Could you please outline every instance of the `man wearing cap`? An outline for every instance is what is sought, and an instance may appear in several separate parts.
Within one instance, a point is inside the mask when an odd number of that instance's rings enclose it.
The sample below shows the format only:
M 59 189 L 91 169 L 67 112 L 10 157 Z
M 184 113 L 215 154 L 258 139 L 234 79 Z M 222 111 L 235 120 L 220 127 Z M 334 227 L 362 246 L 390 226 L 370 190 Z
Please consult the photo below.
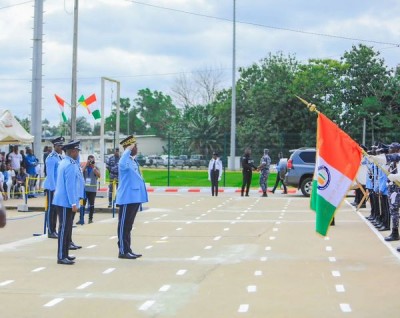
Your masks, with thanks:
M 73 220 L 74 214 L 79 210 L 80 200 L 83 194 L 84 183 L 81 170 L 77 161 L 80 149 L 80 141 L 73 140 L 63 146 L 66 155 L 59 164 L 53 203 L 57 209 L 59 220 L 58 245 L 57 260 L 57 264 L 70 265 L 74 264 L 75 256 L 69 256 L 68 253 L 71 241 Z
M 209 163 L 208 170 L 208 180 L 211 181 L 211 190 L 212 196 L 218 196 L 218 183 L 221 179 L 222 173 L 223 168 L 222 163 L 217 152 L 213 152 L 213 155 Z
M 53 200 L 57 177 L 57 170 L 59 163 L 62 159 L 62 145 L 65 140 L 62 136 L 56 138 L 50 141 L 53 143 L 54 149 L 47 157 L 45 163 L 46 178 L 44 182 L 44 191 L 46 195 L 47 206 L 46 215 L 46 220 L 48 235 L 49 238 L 57 239 L 56 225 L 57 221 L 57 212 L 55 207 L 53 204 Z
M 141 175 L 136 157 L 138 150 L 135 136 L 129 136 L 123 140 L 120 144 L 124 147 L 124 151 L 119 161 L 119 183 L 117 191 L 116 202 L 119 206 L 118 225 L 118 236 L 119 258 L 126 259 L 135 259 L 141 256 L 141 254 L 135 254 L 131 248 L 131 232 L 136 215 L 142 203 L 148 202 L 148 196 L 144 180 Z
M 115 182 L 118 187 L 118 166 L 120 158 L 119 148 L 115 148 L 114 153 L 114 155 L 109 158 L 106 163 L 106 167 L 109 172 L 109 179 L 110 183 L 109 184 L 108 201 L 109 201 L 108 205 L 109 209 L 112 206 L 113 202 L 113 190 L 114 184 Z
M 267 182 L 269 175 L 270 171 L 271 159 L 269 155 L 269 149 L 264 149 L 264 154 L 262 158 L 260 160 L 260 164 L 258 168 L 260 172 L 260 185 L 263 192 L 262 197 L 267 197 Z

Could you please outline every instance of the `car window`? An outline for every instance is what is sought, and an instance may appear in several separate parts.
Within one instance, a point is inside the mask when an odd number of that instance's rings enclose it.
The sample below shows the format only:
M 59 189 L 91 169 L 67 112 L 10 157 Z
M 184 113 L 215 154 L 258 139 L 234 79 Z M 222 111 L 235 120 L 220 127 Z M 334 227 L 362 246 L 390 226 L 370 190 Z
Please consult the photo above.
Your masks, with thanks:
M 309 163 L 315 163 L 316 159 L 316 152 L 314 151 L 304 151 L 300 153 L 299 156 L 304 162 Z

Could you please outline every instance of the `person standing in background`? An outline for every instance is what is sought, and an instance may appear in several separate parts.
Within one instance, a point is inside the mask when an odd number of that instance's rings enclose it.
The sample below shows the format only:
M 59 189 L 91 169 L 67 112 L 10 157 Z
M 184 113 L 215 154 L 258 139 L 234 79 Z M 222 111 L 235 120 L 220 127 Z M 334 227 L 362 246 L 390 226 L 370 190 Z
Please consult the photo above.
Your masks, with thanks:
M 106 163 L 106 167 L 109 173 L 109 187 L 108 198 L 109 204 L 108 202 L 108 207 L 111 208 L 113 204 L 113 192 L 114 184 L 115 182 L 117 188 L 118 184 L 118 166 L 120 158 L 119 148 L 115 148 L 114 153 L 114 155 L 109 158 Z
M 242 174 L 243 178 L 241 190 L 241 196 L 245 195 L 244 194 L 245 189 L 246 191 L 246 195 L 248 198 L 249 194 L 249 191 L 252 179 L 252 172 L 253 170 L 257 170 L 257 168 L 254 163 L 254 161 L 251 157 L 251 150 L 250 148 L 246 148 L 243 156 L 241 160 L 242 168 Z
M 260 160 L 260 164 L 258 168 L 260 172 L 260 186 L 263 192 L 262 197 L 267 197 L 267 184 L 270 171 L 271 159 L 269 156 L 269 149 L 264 149 L 264 154 L 262 158 Z
M 218 183 L 221 179 L 223 167 L 222 163 L 217 152 L 213 152 L 213 156 L 209 163 L 208 170 L 208 180 L 211 181 L 211 190 L 212 196 L 218 196 Z
M 81 209 L 81 213 L 85 209 L 87 200 L 89 203 L 89 218 L 88 223 L 93 223 L 93 218 L 95 203 L 95 199 L 97 191 L 97 181 L 100 177 L 100 172 L 98 168 L 95 164 L 95 158 L 93 155 L 89 155 L 86 163 L 82 170 L 83 175 L 85 182 L 85 195 Z M 80 224 L 84 224 L 84 219 L 82 214 L 79 223 Z

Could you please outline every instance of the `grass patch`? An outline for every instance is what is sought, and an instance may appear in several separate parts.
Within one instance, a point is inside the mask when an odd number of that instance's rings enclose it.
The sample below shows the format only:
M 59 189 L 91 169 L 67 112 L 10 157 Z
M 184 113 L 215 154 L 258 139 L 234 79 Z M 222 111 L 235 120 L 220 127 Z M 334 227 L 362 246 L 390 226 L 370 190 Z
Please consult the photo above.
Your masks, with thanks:
M 179 170 L 171 169 L 169 176 L 169 185 L 168 182 L 168 169 L 162 169 L 140 168 L 146 182 L 153 186 L 165 186 L 178 187 L 183 186 L 194 187 L 206 187 L 211 185 L 208 179 L 208 174 L 207 170 Z M 227 171 L 223 174 L 219 185 L 222 187 L 234 187 L 239 188 L 242 184 L 242 171 Z M 253 172 L 251 187 L 259 187 L 259 172 Z M 276 179 L 276 173 L 270 173 L 268 180 L 268 187 L 273 187 Z

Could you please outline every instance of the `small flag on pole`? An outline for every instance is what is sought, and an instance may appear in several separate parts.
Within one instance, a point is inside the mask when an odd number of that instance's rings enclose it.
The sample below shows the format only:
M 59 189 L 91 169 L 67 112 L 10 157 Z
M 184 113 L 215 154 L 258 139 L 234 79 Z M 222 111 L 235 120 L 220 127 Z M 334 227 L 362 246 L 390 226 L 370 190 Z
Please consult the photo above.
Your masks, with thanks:
M 61 117 L 62 117 L 64 123 L 66 123 L 68 120 L 66 115 L 64 111 L 64 105 L 66 104 L 65 100 L 62 99 L 62 98 L 55 94 L 55 97 L 59 105 L 61 113 Z
M 362 155 L 361 149 L 357 143 L 326 116 L 319 112 L 317 124 L 317 148 L 316 161 L 310 205 L 311 209 L 316 210 L 316 231 L 325 237 L 329 227 L 337 209 L 348 191 L 359 169 Z

